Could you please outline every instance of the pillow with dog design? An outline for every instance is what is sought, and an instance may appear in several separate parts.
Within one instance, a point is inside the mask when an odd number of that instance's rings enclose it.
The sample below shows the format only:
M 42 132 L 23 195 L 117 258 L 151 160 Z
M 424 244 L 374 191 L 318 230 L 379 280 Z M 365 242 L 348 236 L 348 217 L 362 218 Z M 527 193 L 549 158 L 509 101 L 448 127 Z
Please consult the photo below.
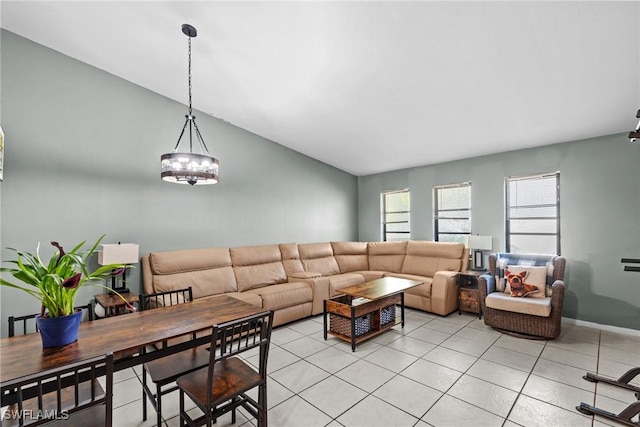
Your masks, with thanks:
M 541 298 L 545 297 L 546 281 L 547 268 L 543 266 L 508 266 L 505 270 L 505 277 L 507 284 L 505 288 L 505 293 L 509 293 L 512 297 L 523 297 L 528 296 L 537 298 Z

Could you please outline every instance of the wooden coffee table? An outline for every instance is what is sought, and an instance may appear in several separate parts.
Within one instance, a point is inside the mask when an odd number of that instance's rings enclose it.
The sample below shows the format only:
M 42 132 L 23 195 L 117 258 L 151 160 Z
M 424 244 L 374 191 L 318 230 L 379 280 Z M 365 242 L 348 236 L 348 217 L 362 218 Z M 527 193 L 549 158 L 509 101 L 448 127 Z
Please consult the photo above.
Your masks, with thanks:
M 404 291 L 424 283 L 419 281 L 390 277 L 386 277 L 361 284 L 348 287 L 340 290 L 345 294 L 324 301 L 324 340 L 330 334 L 350 343 L 354 352 L 356 345 L 385 331 L 400 323 L 404 328 Z M 399 320 L 396 314 L 396 305 L 400 306 L 401 315 Z M 329 314 L 329 325 L 327 320 Z

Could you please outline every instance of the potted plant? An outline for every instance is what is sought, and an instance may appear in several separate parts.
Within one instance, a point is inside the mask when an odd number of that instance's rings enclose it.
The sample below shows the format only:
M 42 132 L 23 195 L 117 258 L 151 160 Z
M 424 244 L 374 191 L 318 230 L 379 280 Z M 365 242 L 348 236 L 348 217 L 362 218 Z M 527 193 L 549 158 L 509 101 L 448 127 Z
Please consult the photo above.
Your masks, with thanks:
M 87 285 L 110 289 L 96 281 L 121 273 L 128 267 L 123 264 L 103 265 L 92 271 L 89 270 L 89 259 L 94 254 L 105 235 L 101 235 L 89 250 L 81 250 L 87 241 L 81 242 L 67 253 L 58 242 L 50 242 L 57 249 L 46 264 L 40 257 L 38 243 L 35 254 L 11 248 L 7 248 L 17 253 L 17 259 L 9 261 L 16 267 L 0 268 L 0 272 L 9 274 L 24 283 L 15 284 L 0 277 L 0 285 L 18 289 L 41 301 L 41 310 L 36 320 L 45 348 L 65 345 L 77 340 L 78 330 L 83 312 L 74 309 L 77 292 L 83 286 Z M 131 310 L 136 309 L 127 303 L 127 307 Z

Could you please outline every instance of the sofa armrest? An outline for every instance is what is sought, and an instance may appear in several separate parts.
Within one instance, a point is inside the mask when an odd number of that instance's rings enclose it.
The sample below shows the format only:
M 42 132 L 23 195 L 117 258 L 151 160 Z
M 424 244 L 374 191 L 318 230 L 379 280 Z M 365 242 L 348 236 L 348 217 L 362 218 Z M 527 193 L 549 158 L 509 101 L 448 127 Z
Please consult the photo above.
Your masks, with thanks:
M 290 275 L 289 274 L 289 282 L 294 281 L 296 280 L 290 280 L 291 279 L 313 279 L 323 277 L 322 273 L 316 272 L 297 272 Z
M 324 307 L 324 300 L 329 298 L 329 279 L 318 273 L 308 272 L 310 273 L 299 272 L 301 273 L 294 273 L 288 277 L 288 282 L 302 282 L 310 284 L 313 290 L 312 315 L 315 315 L 323 313 Z M 304 277 L 304 275 L 312 275 L 309 277 Z
M 458 293 L 457 272 L 453 271 L 437 271 L 434 275 L 431 290 L 431 311 L 437 314 L 446 315 L 456 310 L 458 306 Z

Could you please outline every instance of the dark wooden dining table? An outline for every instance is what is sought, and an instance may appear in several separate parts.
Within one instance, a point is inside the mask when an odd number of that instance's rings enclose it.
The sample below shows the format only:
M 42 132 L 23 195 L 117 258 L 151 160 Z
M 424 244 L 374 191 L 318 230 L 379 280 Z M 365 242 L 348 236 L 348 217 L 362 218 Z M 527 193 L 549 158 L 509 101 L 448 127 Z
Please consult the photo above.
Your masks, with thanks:
M 254 306 L 226 295 L 219 296 L 200 298 L 188 303 L 164 307 L 82 323 L 79 332 L 79 338 L 76 342 L 60 347 L 43 349 L 39 334 L 35 333 L 0 339 L 0 389 L 3 406 L 12 402 L 10 390 L 3 385 L 8 381 L 112 352 L 114 356 L 114 371 L 121 370 L 210 342 L 210 334 L 201 334 L 197 340 L 174 340 L 200 332 L 210 332 L 213 325 L 222 323 L 265 312 L 263 308 Z M 172 340 L 181 342 L 154 351 L 144 352 L 138 351 L 143 347 Z

